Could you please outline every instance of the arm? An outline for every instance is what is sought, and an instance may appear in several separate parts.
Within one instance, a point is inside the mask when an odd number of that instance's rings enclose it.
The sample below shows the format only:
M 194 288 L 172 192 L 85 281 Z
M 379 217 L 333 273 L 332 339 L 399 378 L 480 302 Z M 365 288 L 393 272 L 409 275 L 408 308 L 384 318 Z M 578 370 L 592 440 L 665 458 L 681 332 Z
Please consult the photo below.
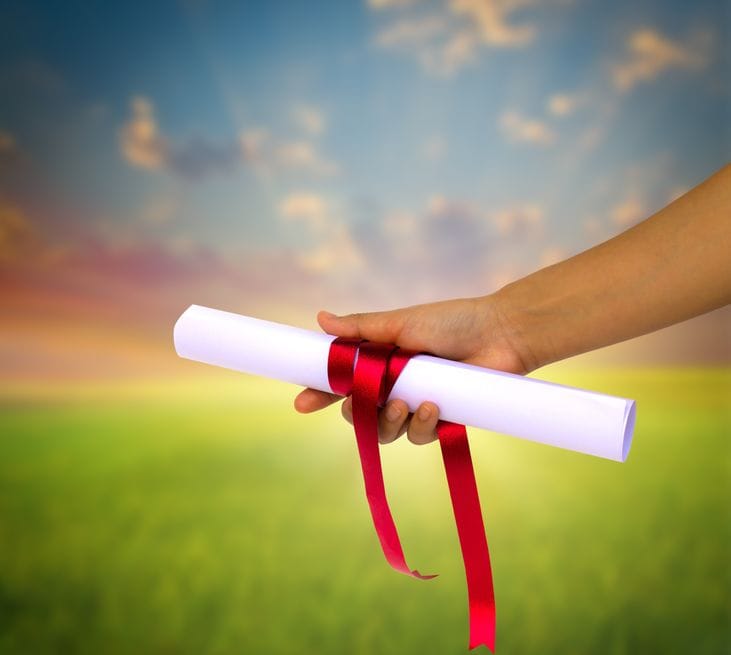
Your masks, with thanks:
M 635 337 L 731 303 L 731 166 L 727 166 L 706 181 L 653 216 L 621 234 L 578 255 L 511 283 L 494 294 L 477 298 L 452 300 L 383 312 L 338 317 L 323 311 L 317 317 L 322 329 L 331 334 L 395 343 L 405 348 L 428 351 L 438 356 L 516 373 L 526 373 L 548 363 Z M 423 402 L 411 420 L 404 402 L 394 400 L 381 412 L 380 437 L 385 444 L 406 431 L 412 443 L 426 443 L 434 439 L 439 410 L 433 403 Z M 307 389 L 295 398 L 295 407 L 302 412 L 316 411 L 338 400 L 338 396 Z M 343 405 L 343 416 L 352 420 L 349 398 Z
M 643 222 L 613 238 L 574 257 L 539 271 L 507 286 L 498 292 L 512 340 L 521 347 L 527 368 L 532 370 L 548 363 L 638 336 L 715 309 L 731 302 L 731 168 L 730 164 L 691 191 Z

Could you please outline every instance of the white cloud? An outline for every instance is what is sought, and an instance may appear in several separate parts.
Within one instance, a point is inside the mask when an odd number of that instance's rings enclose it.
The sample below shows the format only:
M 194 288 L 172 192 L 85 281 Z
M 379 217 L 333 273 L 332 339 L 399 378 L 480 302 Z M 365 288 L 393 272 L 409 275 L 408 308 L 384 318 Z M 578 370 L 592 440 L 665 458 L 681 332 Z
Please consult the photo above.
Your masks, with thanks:
M 269 132 L 266 128 L 251 128 L 246 130 L 241 134 L 239 139 L 241 151 L 245 161 L 252 164 L 264 164 L 266 149 L 270 141 L 271 136 Z
M 250 128 L 242 132 L 238 138 L 220 142 L 213 142 L 197 136 L 177 143 L 162 134 L 156 118 L 153 104 L 148 99 L 137 97 L 131 102 L 132 116 L 119 132 L 121 153 L 127 162 L 136 167 L 153 171 L 163 171 L 190 179 L 199 178 L 212 173 L 230 172 L 243 164 L 264 173 L 302 172 L 318 175 L 333 175 L 339 171 L 336 163 L 322 155 L 311 140 L 288 140 L 277 138 L 264 127 Z M 311 111 L 306 116 L 310 132 L 324 129 L 324 119 Z
M 279 205 L 279 213 L 287 222 L 301 222 L 307 229 L 305 240 L 299 242 L 297 260 L 304 269 L 313 273 L 325 274 L 337 272 L 345 272 L 360 268 L 364 262 L 363 256 L 351 233 L 348 224 L 333 212 L 330 204 L 322 195 L 309 191 L 299 191 L 286 196 Z
M 120 131 L 119 137 L 122 154 L 131 165 L 147 170 L 156 171 L 164 171 L 188 178 L 198 178 L 211 173 L 231 170 L 240 161 L 239 148 L 235 143 L 214 143 L 201 138 L 194 138 L 180 144 L 174 144 L 162 134 L 159 128 L 152 102 L 142 97 L 135 97 L 131 103 L 132 116 Z
M 321 175 L 335 175 L 338 171 L 338 166 L 333 162 L 325 158 L 320 154 L 312 143 L 305 141 L 294 141 L 292 142 L 283 142 L 276 150 L 276 160 L 282 167 L 306 170 Z
M 557 117 L 565 117 L 574 113 L 579 107 L 585 103 L 586 99 L 584 95 L 578 93 L 574 94 L 558 93 L 550 96 L 547 101 L 547 109 L 550 114 Z
M 486 270 L 494 264 L 490 255 L 494 231 L 491 221 L 479 207 L 467 201 L 436 195 L 427 200 L 426 206 L 417 211 L 405 210 L 391 210 L 354 226 L 356 240 L 363 255 L 368 276 L 379 290 L 379 295 L 389 302 L 423 302 L 458 293 L 475 294 L 486 286 Z M 408 295 L 402 288 L 408 288 Z
M 624 51 L 606 67 L 601 77 L 591 86 L 571 92 L 556 92 L 546 99 L 546 114 L 558 118 L 566 118 L 583 109 L 586 121 L 564 149 L 565 161 L 578 160 L 605 140 L 621 106 L 623 96 L 637 85 L 648 82 L 673 71 L 699 71 L 709 64 L 713 43 L 713 33 L 697 31 L 681 41 L 672 39 L 651 28 L 631 30 L 626 40 Z M 551 140 L 551 129 L 547 133 L 535 124 L 533 128 L 535 140 L 546 142 Z M 513 121 L 517 130 L 518 121 Z
M 305 269 L 319 273 L 341 273 L 360 269 L 364 264 L 363 256 L 346 225 L 341 222 L 330 226 L 324 238 L 317 246 L 301 254 L 300 260 Z
M 408 243 L 416 232 L 418 224 L 418 219 L 413 213 L 405 211 L 395 211 L 385 215 L 382 222 L 382 229 L 387 238 L 397 240 L 403 240 L 403 243 Z
M 327 282 L 331 294 L 341 291 L 352 294 L 357 292 L 361 305 L 374 308 L 390 304 L 417 303 L 458 295 L 477 295 L 528 272 L 546 257 L 544 211 L 535 203 L 517 204 L 492 212 L 472 201 L 440 195 L 431 196 L 418 210 L 384 210 L 370 203 L 369 211 L 357 220 L 349 220 L 346 212 L 330 198 L 313 190 L 303 189 L 282 198 L 277 212 L 289 237 L 297 240 L 292 258 L 299 269 Z
M 375 43 L 381 47 L 400 51 L 416 58 L 427 72 L 440 76 L 449 76 L 474 59 L 478 38 L 473 30 L 455 27 L 448 14 L 442 13 L 400 19 L 384 28 L 375 36 Z
M 546 146 L 552 145 L 556 140 L 556 135 L 552 129 L 545 123 L 536 119 L 532 119 L 525 117 L 518 112 L 510 110 L 503 113 L 500 117 L 499 122 L 499 126 L 510 141 L 529 143 L 537 145 Z
M 316 107 L 304 105 L 300 105 L 293 110 L 293 118 L 296 125 L 309 135 L 315 137 L 320 136 L 326 130 L 326 119 L 324 113 Z
M 647 28 L 634 31 L 627 39 L 625 51 L 622 60 L 613 65 L 611 72 L 614 85 L 620 92 L 627 92 L 640 83 L 653 80 L 663 73 L 674 69 L 690 71 L 702 69 L 708 62 L 708 48 L 710 44 L 710 37 L 706 34 L 696 35 L 685 43 L 673 40 L 652 29 Z
M 404 7 L 415 4 L 418 0 L 367 0 L 368 6 L 376 10 L 381 9 L 386 9 L 400 7 Z
M 261 172 L 270 173 L 281 172 L 285 170 L 297 170 L 325 176 L 336 175 L 339 170 L 338 165 L 333 161 L 323 156 L 313 142 L 306 140 L 299 140 L 289 141 L 276 139 L 266 128 L 255 128 L 244 131 L 240 136 L 239 143 L 242 156 L 245 162 L 251 165 Z
M 375 36 L 375 43 L 385 48 L 399 48 L 425 45 L 435 37 L 445 33 L 448 28 L 448 24 L 444 16 L 433 14 L 424 16 L 405 18 L 386 26 Z
M 535 203 L 520 203 L 491 211 L 473 201 L 435 194 L 427 200 L 424 207 L 416 211 L 406 210 L 385 212 L 380 219 L 370 219 L 355 227 L 357 240 L 365 259 L 367 272 L 379 289 L 379 293 L 394 302 L 425 302 L 458 295 L 468 296 L 484 293 L 534 269 L 544 248 L 545 217 L 543 209 Z M 407 285 L 408 294 L 401 289 Z
M 474 33 L 469 30 L 461 30 L 452 34 L 443 44 L 433 49 L 427 49 L 422 53 L 420 58 L 425 69 L 435 75 L 442 76 L 450 76 L 459 70 L 465 65 L 475 60 L 478 42 Z
M 521 204 L 505 208 L 492 212 L 490 216 L 500 235 L 504 237 L 512 236 L 525 237 L 539 237 L 543 234 L 544 226 L 544 212 L 540 206 L 536 204 Z
M 449 5 L 454 14 L 466 17 L 472 24 L 481 40 L 484 44 L 496 47 L 513 47 L 527 45 L 534 40 L 537 32 L 534 25 L 513 25 L 510 21 L 514 12 L 534 3 L 528 1 L 512 0 L 450 0 Z
M 286 196 L 279 205 L 280 214 L 286 219 L 293 220 L 299 220 L 304 222 L 313 229 L 324 229 L 327 221 L 328 209 L 328 204 L 322 196 L 311 192 L 298 192 Z
M 375 43 L 384 48 L 395 49 L 407 53 L 419 61 L 427 72 L 441 76 L 452 75 L 477 58 L 480 48 L 510 48 L 525 47 L 534 42 L 537 36 L 537 26 L 526 23 L 516 24 L 512 21 L 517 12 L 538 3 L 538 0 L 446 0 L 428 13 L 400 12 L 398 19 L 382 28 L 375 37 Z M 385 2 L 378 7 L 385 8 L 397 3 Z
M 166 167 L 169 155 L 168 146 L 165 139 L 160 135 L 152 103 L 143 97 L 135 97 L 131 103 L 132 117 L 123 127 L 120 133 L 120 143 L 123 155 L 128 162 L 134 166 L 149 170 L 160 170 Z

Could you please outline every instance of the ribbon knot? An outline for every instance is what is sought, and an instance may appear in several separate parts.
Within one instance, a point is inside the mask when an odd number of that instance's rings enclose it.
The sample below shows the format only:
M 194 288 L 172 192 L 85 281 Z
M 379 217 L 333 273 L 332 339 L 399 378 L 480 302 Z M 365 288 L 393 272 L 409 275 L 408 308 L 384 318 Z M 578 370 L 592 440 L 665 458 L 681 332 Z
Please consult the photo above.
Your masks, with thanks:
M 378 408 L 386 403 L 395 383 L 411 358 L 418 353 L 387 344 L 338 337 L 331 343 L 328 361 L 329 384 L 334 392 L 344 396 L 352 395 L 353 421 L 367 498 L 374 525 L 386 560 L 396 571 L 420 579 L 430 579 L 437 576 L 421 574 L 407 565 L 396 527 L 387 501 L 381 463 L 378 439 Z M 440 420 L 437 429 L 466 575 L 469 604 L 470 630 L 469 649 L 484 644 L 493 652 L 495 637 L 495 603 L 489 553 L 465 426 Z

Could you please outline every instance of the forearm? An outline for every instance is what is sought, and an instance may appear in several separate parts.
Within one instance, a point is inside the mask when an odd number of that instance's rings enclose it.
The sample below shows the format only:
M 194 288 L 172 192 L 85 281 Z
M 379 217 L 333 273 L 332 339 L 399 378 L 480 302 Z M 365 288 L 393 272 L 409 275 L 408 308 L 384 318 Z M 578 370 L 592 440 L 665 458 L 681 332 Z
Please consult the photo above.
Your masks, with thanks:
M 727 166 L 702 184 L 650 218 L 614 238 L 563 262 L 546 268 L 506 286 L 493 296 L 499 306 L 504 331 L 524 360 L 525 369 L 532 370 L 548 363 L 638 336 L 711 310 L 731 302 L 731 166 Z

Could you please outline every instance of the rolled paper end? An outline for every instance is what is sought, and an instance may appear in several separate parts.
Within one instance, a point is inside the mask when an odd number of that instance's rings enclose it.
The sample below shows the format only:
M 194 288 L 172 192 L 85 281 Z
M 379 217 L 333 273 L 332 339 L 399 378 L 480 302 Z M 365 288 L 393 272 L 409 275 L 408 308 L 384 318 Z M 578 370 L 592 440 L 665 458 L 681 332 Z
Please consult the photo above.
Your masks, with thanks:
M 622 443 L 622 449 L 620 462 L 625 462 L 628 456 L 631 447 L 636 417 L 636 401 L 628 401 L 627 410 L 624 421 L 624 431 Z
M 188 314 L 196 305 L 190 305 L 178 318 L 173 328 L 173 342 L 176 353 L 181 357 L 186 357 L 183 346 L 182 329 L 183 331 L 182 325 L 185 321 Z

